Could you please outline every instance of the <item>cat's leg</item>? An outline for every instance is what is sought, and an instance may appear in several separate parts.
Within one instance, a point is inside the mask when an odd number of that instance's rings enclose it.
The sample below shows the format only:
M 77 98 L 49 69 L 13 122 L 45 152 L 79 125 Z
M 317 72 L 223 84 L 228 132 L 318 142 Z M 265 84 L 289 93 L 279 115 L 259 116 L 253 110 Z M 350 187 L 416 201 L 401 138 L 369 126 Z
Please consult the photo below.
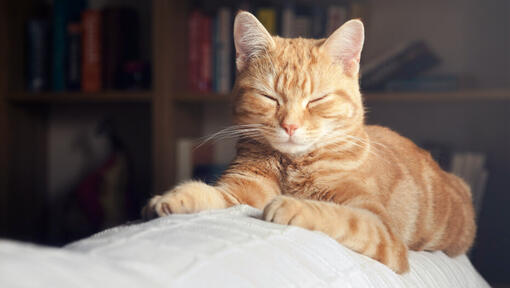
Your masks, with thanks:
M 392 230 L 384 218 L 383 208 L 370 205 L 376 209 L 340 205 L 335 203 L 312 200 L 306 200 L 283 196 L 279 196 L 266 206 L 264 210 L 264 220 L 280 224 L 300 226 L 307 229 L 320 231 L 325 233 L 350 249 L 370 257 L 388 266 L 397 273 L 405 273 L 409 268 L 407 255 L 408 249 L 404 243 Z
M 220 209 L 228 207 L 234 201 L 230 201 L 224 197 L 228 197 L 228 194 L 223 194 L 214 187 L 199 181 L 189 181 L 181 184 L 161 195 L 155 195 L 142 210 L 142 214 L 145 219 L 150 219 L 159 216 L 161 216 L 178 213 L 176 214 L 192 213 L 207 210 Z
M 208 185 L 202 182 L 194 181 L 181 184 L 161 195 L 153 197 L 142 211 L 143 217 L 147 219 L 172 214 L 193 213 L 206 210 L 221 209 L 240 204 L 246 204 L 261 209 L 275 197 L 280 194 L 280 189 L 276 176 L 256 170 L 253 167 L 238 165 L 234 169 L 231 169 L 224 175 L 220 179 L 215 186 Z

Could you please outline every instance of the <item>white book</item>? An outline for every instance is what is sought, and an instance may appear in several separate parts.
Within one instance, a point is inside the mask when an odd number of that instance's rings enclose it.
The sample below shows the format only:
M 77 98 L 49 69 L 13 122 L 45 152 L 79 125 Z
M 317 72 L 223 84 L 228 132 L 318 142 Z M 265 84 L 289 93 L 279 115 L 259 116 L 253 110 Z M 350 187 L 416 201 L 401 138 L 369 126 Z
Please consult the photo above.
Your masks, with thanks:
M 464 163 L 463 172 L 462 172 L 464 176 L 466 181 L 473 190 L 474 179 L 476 178 L 475 172 L 476 170 L 476 155 L 473 153 L 464 153 L 463 156 L 465 159 Z
M 452 160 L 451 169 L 450 169 L 452 173 L 466 181 L 465 176 L 463 172 L 465 164 L 465 158 L 463 154 L 461 153 L 454 153 Z
M 477 181 L 472 190 L 473 204 L 474 204 L 475 212 L 477 218 L 477 220 L 480 215 L 480 211 L 482 206 L 484 194 L 485 193 L 489 172 L 485 169 L 483 169 L 478 178 Z
M 192 179 L 193 173 L 193 158 L 194 140 L 187 138 L 182 138 L 177 140 L 176 147 L 176 179 L 177 183 L 183 182 L 183 181 Z

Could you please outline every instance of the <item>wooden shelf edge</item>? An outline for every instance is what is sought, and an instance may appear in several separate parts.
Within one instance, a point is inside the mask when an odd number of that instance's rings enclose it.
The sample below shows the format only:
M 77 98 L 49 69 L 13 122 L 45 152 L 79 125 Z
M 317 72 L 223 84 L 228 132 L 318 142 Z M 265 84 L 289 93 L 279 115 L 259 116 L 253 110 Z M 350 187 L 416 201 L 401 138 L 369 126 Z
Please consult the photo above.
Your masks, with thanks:
M 482 101 L 505 100 L 510 100 L 510 90 L 500 89 L 502 90 L 463 90 L 457 91 L 435 92 L 378 92 L 374 93 L 372 92 L 362 93 L 365 101 L 370 102 L 432 102 L 465 101 Z
M 176 94 L 174 100 L 179 103 L 204 103 L 219 102 L 217 103 L 230 102 L 231 100 L 231 94 L 226 93 L 204 92 L 182 92 Z
M 25 104 L 36 103 L 99 103 L 116 102 L 120 103 L 125 102 L 148 102 L 152 101 L 152 91 L 107 91 L 97 92 L 65 91 L 63 92 L 27 92 L 9 93 L 7 99 L 12 102 Z

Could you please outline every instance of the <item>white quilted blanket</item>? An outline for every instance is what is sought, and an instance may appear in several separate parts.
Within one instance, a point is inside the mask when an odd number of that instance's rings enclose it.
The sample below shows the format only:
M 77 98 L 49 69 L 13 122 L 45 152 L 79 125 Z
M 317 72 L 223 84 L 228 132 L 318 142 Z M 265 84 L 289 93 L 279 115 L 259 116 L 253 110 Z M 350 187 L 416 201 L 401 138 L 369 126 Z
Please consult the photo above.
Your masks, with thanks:
M 489 287 L 473 267 L 465 255 L 452 259 L 442 253 L 410 252 L 411 272 L 400 276 L 378 262 L 349 250 L 323 234 L 292 227 L 269 223 L 256 219 L 262 214 L 259 210 L 246 206 L 238 206 L 227 210 L 211 211 L 193 215 L 174 215 L 139 224 L 114 228 L 74 243 L 62 249 L 49 248 L 8 241 L 0 241 L 0 287 L 231 287 L 441 287 Z

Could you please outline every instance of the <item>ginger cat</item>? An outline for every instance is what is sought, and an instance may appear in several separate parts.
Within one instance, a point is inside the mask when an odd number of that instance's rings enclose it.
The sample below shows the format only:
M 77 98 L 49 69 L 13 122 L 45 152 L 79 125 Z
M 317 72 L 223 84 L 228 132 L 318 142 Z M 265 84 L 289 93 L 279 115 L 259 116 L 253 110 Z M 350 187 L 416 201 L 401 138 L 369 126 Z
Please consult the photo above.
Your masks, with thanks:
M 409 270 L 407 250 L 442 250 L 452 257 L 464 253 L 472 244 L 476 230 L 470 190 L 461 179 L 440 169 L 428 153 L 419 148 L 409 140 L 386 128 L 364 125 L 364 109 L 359 88 L 359 62 L 364 39 L 364 27 L 360 20 L 348 21 L 327 39 L 286 39 L 271 36 L 259 21 L 249 12 L 239 12 L 234 22 L 234 38 L 238 73 L 234 91 L 234 114 L 237 124 L 235 132 L 241 135 L 236 158 L 230 167 L 213 187 L 197 181 L 181 184 L 163 195 L 153 197 L 143 211 L 148 217 L 176 213 L 192 213 L 210 209 L 220 209 L 241 204 L 247 204 L 264 210 L 263 217 L 266 221 L 322 231 L 347 247 L 385 264 L 398 273 L 403 273 Z

